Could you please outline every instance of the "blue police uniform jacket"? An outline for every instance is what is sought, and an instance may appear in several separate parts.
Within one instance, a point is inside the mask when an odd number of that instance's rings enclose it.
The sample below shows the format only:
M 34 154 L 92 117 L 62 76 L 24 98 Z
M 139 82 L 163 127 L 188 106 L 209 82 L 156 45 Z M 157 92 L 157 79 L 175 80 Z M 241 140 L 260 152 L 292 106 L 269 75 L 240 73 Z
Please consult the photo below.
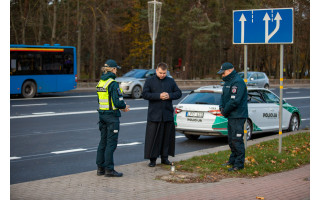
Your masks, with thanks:
M 173 118 L 174 112 L 172 103 L 172 99 L 173 100 L 179 99 L 182 95 L 181 91 L 176 84 L 173 78 L 167 77 L 161 79 L 156 75 L 148 78 L 145 83 L 143 90 L 142 95 L 144 99 L 149 100 L 148 112 L 147 121 L 158 122 L 165 121 L 163 122 L 174 121 L 174 116 Z M 167 92 L 169 95 L 169 100 L 161 100 L 159 95 L 163 92 Z
M 248 97 L 247 89 L 246 85 L 242 78 L 238 75 L 236 71 L 234 69 L 228 76 L 224 77 L 223 78 L 224 84 L 221 98 L 219 107 L 222 112 L 223 116 L 227 118 L 248 118 L 248 112 L 247 95 Z

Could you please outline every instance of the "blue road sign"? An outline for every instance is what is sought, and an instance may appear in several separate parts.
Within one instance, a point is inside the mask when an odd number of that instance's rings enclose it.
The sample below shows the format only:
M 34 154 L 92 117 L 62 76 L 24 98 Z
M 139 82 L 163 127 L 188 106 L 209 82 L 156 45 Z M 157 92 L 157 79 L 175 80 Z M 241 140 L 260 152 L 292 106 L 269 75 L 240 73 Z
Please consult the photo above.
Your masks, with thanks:
M 294 25 L 293 8 L 277 8 L 275 9 L 267 9 L 245 10 L 237 10 L 233 11 L 233 44 L 280 44 L 293 43 Z

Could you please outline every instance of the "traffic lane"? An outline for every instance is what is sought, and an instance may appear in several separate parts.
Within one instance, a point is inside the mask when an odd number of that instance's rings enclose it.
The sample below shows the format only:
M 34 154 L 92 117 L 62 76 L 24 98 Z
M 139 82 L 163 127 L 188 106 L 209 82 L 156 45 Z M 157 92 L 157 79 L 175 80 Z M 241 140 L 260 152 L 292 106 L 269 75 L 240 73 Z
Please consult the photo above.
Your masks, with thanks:
M 88 113 L 79 111 L 74 114 L 60 113 L 61 115 L 56 116 L 46 115 L 38 115 L 22 116 L 25 118 L 11 118 L 10 129 L 11 127 L 11 136 L 35 134 L 39 134 L 48 132 L 63 131 L 67 132 L 69 130 L 85 129 L 89 128 L 98 127 L 99 117 L 98 111 L 93 110 Z M 121 112 L 122 117 L 120 118 L 120 122 L 123 123 L 146 121 L 147 117 L 147 107 L 134 107 L 132 111 L 126 112 Z
M 96 157 L 96 147 L 86 151 L 66 153 L 64 154 L 49 154 L 45 156 L 41 155 L 19 160 L 11 160 L 11 184 L 24 182 L 60 176 L 95 170 L 97 169 L 95 161 Z M 222 145 L 226 145 L 227 141 L 227 138 L 204 137 L 195 141 L 189 140 L 184 137 L 180 137 L 176 139 L 176 154 L 191 152 L 204 149 L 217 147 Z M 146 168 L 149 161 L 144 158 L 144 143 L 130 146 L 118 146 L 114 154 L 115 168 L 116 170 L 118 165 L 128 164 L 142 161 L 146 161 Z M 160 163 L 160 159 L 158 159 L 158 164 Z M 178 136 L 182 134 L 177 133 Z M 121 138 L 121 132 L 119 136 Z
M 10 138 L 11 146 L 11 156 L 16 156 L 21 157 L 21 152 L 23 155 L 34 154 L 41 154 L 52 151 L 57 151 L 65 149 L 82 148 L 88 148 L 88 143 L 90 146 L 98 144 L 94 138 L 99 138 L 100 136 L 98 121 L 98 113 L 88 114 L 51 117 L 40 117 L 35 120 L 33 118 L 21 119 L 12 119 L 10 124 L 11 128 L 11 134 Z M 119 138 L 119 142 L 122 142 L 122 138 L 127 141 L 134 139 L 137 137 L 144 137 L 145 126 L 146 122 L 146 110 L 138 110 L 125 113 L 121 119 L 120 128 L 120 134 L 124 137 Z M 20 124 L 22 126 L 17 126 L 16 124 Z

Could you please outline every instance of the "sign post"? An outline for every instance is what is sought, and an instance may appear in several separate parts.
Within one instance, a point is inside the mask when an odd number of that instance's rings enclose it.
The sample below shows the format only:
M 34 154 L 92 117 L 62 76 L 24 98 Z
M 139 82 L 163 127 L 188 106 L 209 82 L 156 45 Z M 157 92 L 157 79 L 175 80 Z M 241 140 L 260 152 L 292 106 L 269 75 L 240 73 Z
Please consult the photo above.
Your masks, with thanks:
M 280 44 L 280 89 L 279 112 L 279 153 L 281 153 L 282 145 L 282 120 L 283 98 L 283 64 L 284 48 L 283 44 L 292 44 L 294 36 L 294 27 L 293 8 L 277 8 L 273 9 L 265 9 L 243 10 L 239 10 L 233 11 L 233 44 L 244 44 L 244 80 L 247 84 L 247 44 Z M 244 132 L 245 140 L 245 147 L 247 147 L 246 139 L 247 133 L 247 126 L 245 122 L 245 128 Z
M 247 45 L 244 45 L 244 81 L 247 87 Z M 244 136 L 245 150 L 247 147 L 247 133 L 248 135 L 247 130 L 247 121 L 245 121 L 244 128 Z M 252 131 L 251 129 L 251 133 L 252 135 Z
M 284 52 L 283 44 L 281 44 L 280 47 L 280 103 L 279 101 L 280 105 L 279 107 L 282 109 L 279 109 L 279 147 L 278 152 L 281 153 L 282 149 L 282 118 L 283 97 L 283 50 Z

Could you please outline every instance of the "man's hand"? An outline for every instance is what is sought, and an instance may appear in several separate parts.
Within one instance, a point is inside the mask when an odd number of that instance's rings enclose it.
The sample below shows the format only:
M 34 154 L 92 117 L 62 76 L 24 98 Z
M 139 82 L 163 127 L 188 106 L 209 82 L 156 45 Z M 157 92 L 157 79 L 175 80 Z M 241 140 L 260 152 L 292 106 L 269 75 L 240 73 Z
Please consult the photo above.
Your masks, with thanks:
M 166 100 L 169 99 L 169 94 L 166 92 L 162 92 L 160 95 L 160 99 L 162 100 Z

